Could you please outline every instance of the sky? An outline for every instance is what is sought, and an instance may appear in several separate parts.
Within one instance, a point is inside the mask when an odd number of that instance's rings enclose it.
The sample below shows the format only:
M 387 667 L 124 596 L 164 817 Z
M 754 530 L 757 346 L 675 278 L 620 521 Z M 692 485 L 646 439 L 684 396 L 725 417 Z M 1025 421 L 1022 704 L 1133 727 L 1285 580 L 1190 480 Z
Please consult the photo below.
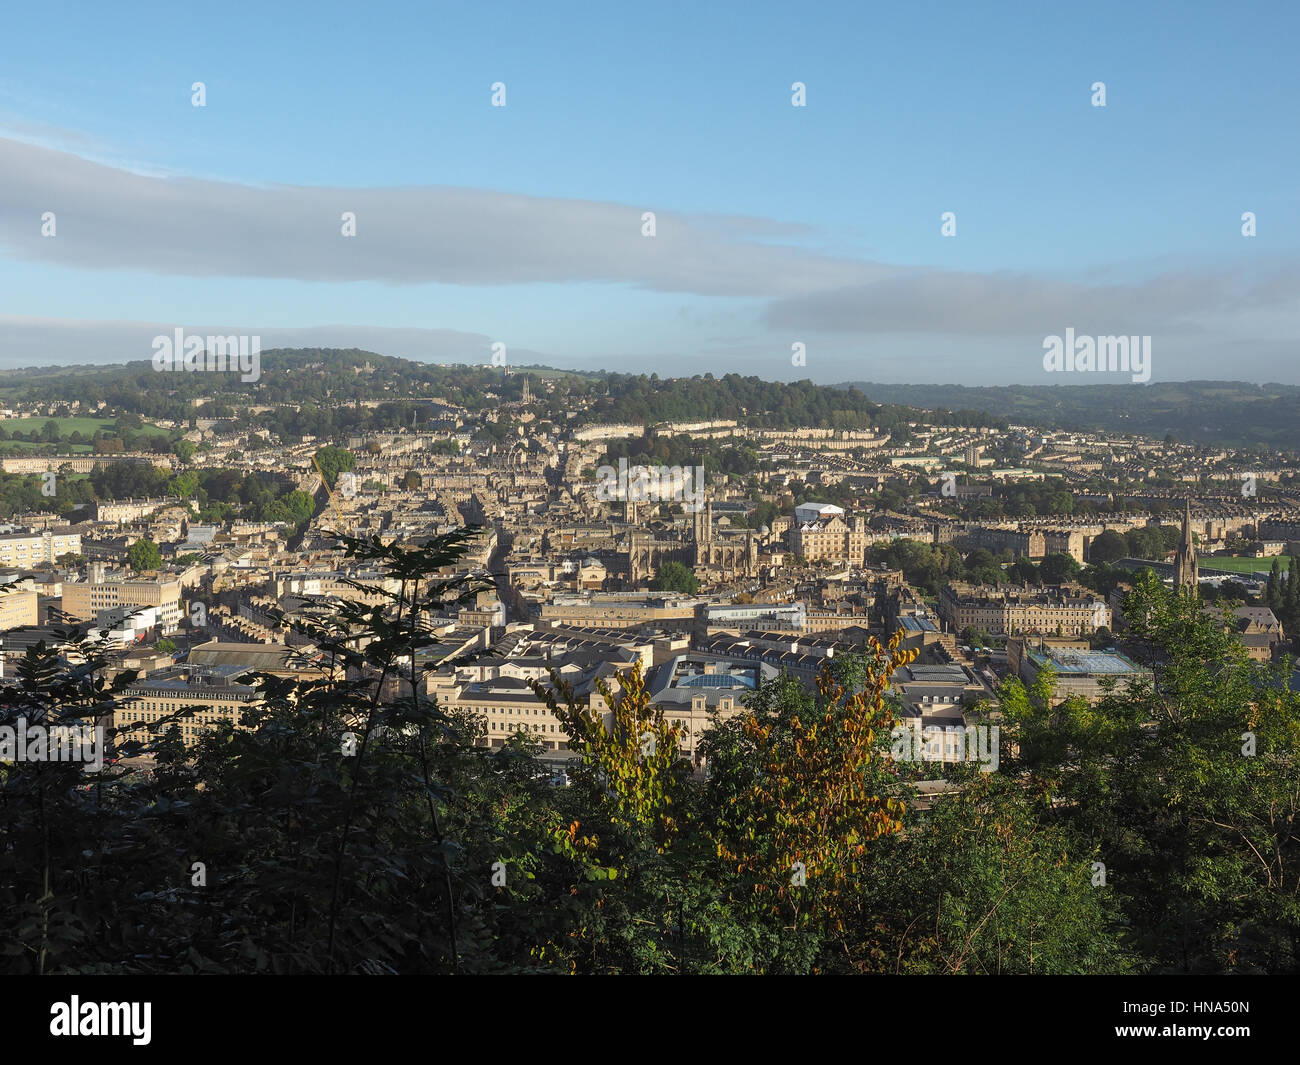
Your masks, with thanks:
M 1300 4 L 1280 3 L 656 3 L 336 3 L 124 3 L 12 3 L 0 39 L 0 367 L 150 359 L 154 336 L 185 332 L 259 335 L 262 346 L 358 347 L 424 361 L 488 363 L 498 343 L 508 363 L 675 374 L 738 372 L 775 380 L 1060 384 L 1143 382 L 1124 370 L 1045 369 L 1051 336 L 1150 336 L 1149 381 L 1216 379 L 1300 383 L 1300 68 L 1294 60 Z

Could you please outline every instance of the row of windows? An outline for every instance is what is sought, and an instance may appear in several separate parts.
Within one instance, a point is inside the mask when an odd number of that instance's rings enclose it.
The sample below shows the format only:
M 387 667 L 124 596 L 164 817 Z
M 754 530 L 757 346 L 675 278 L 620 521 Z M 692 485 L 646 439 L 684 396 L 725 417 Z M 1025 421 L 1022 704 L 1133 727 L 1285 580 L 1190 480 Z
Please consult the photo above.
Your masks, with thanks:
M 157 710 L 169 712 L 174 712 L 182 708 L 182 704 L 175 702 L 167 702 L 152 700 L 139 700 L 132 704 L 133 708 L 137 710 Z
M 236 693 L 214 692 L 204 692 L 202 698 L 206 701 L 247 701 L 247 697 Z M 131 705 L 152 709 L 168 706 L 176 708 L 182 705 L 200 705 L 191 702 L 182 704 L 173 702 L 164 703 L 151 699 L 137 697 L 136 701 Z
M 203 722 L 218 718 L 225 720 L 231 720 L 233 711 L 231 709 L 223 708 L 216 709 L 210 708 L 192 708 L 193 718 Z M 149 711 L 145 710 L 136 715 L 140 720 L 155 721 L 172 716 L 173 711 L 165 711 L 161 710 Z
M 501 723 L 491 723 L 490 731 L 511 733 L 519 731 L 528 731 L 536 733 L 548 733 L 548 726 L 525 723 L 516 725 Z M 549 733 L 555 733 L 563 730 L 558 730 L 556 725 L 549 725 Z
M 197 736 L 212 730 L 212 725 L 207 723 L 189 724 L 178 722 L 170 722 L 165 729 L 169 733 L 174 730 L 179 730 L 183 736 Z M 127 734 L 135 734 L 146 731 L 150 733 L 158 733 L 157 725 L 151 724 L 127 730 Z

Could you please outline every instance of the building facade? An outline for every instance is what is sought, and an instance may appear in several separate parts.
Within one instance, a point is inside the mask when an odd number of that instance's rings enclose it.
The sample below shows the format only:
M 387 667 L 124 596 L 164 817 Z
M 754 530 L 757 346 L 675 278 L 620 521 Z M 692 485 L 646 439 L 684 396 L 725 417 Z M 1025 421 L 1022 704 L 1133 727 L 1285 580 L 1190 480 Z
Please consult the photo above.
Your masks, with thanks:
M 842 560 L 855 564 L 861 564 L 865 557 L 868 538 L 864 519 L 860 517 L 853 519 L 852 526 L 838 515 L 829 518 L 810 522 L 796 522 L 790 529 L 790 548 L 792 552 L 808 561 L 831 560 Z
M 941 589 L 938 612 L 951 631 L 959 633 L 969 627 L 993 634 L 1040 633 L 1044 634 L 1085 635 L 1112 626 L 1112 611 L 1104 600 L 1092 594 L 1073 594 L 1063 589 L 1038 590 L 1025 586 L 1006 589 L 982 586 L 948 585 Z
M 0 535 L 0 565 L 21 568 L 28 568 L 45 562 L 52 563 L 65 554 L 81 554 L 81 535 L 66 526 L 34 532 Z
M 201 668 L 182 666 L 161 670 L 129 686 L 125 691 L 122 704 L 114 711 L 114 723 L 119 731 L 119 741 L 149 742 L 174 729 L 186 747 L 196 744 L 204 734 L 223 722 L 228 722 L 237 728 L 247 728 L 243 713 L 261 699 L 257 688 L 236 682 L 236 676 L 244 672 L 242 668 Z
M 63 583 L 62 610 L 69 619 L 89 621 L 98 620 L 99 611 L 121 606 L 159 607 L 160 624 L 164 633 L 174 632 L 179 626 L 181 618 L 181 582 L 176 579 L 159 577 L 130 579 L 94 579 L 82 582 L 67 582 Z

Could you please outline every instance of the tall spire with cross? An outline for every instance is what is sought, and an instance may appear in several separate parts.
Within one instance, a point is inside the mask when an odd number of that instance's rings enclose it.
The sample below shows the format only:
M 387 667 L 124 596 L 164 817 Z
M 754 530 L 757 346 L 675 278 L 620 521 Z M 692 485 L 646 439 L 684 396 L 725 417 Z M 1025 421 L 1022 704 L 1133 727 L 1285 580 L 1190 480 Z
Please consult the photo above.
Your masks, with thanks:
M 1197 594 L 1199 571 L 1191 527 L 1190 499 L 1186 499 L 1185 509 L 1180 540 L 1175 556 L 1175 587 L 1179 589 L 1187 589 L 1193 597 Z

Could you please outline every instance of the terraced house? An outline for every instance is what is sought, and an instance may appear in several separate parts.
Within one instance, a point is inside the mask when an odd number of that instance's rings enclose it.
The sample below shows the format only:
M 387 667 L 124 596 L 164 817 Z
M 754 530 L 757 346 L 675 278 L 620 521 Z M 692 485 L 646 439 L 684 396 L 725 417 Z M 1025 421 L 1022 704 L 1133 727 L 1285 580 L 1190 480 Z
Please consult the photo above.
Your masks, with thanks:
M 953 633 L 972 627 L 990 634 L 1053 633 L 1076 636 L 1085 635 L 1112 624 L 1111 610 L 1103 599 L 1083 589 L 1050 588 L 1036 589 L 1029 586 L 1006 588 L 952 584 L 941 589 L 938 612 Z
M 119 730 L 119 742 L 134 740 L 145 742 L 174 729 L 188 748 L 221 722 L 228 721 L 236 727 L 245 727 L 243 712 L 261 699 L 258 689 L 237 680 L 249 670 L 242 666 L 224 666 L 206 667 L 179 666 L 164 669 L 134 683 L 125 690 L 123 702 L 115 711 L 114 721 Z

